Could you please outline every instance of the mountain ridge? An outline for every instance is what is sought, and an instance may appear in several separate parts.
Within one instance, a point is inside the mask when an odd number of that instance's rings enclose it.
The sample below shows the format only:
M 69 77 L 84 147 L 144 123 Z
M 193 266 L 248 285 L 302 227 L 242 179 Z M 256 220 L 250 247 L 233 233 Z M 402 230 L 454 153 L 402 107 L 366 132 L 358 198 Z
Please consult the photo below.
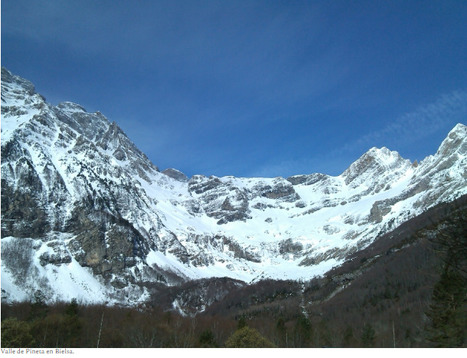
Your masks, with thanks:
M 138 149 L 117 125 L 98 112 L 89 113 L 79 105 L 68 101 L 52 107 L 34 89 L 33 84 L 2 69 L 2 251 L 10 258 L 2 260 L 2 299 L 22 301 L 40 289 L 48 300 L 79 298 L 84 301 L 135 304 L 148 300 L 153 283 L 170 286 L 196 279 L 215 277 L 229 277 L 246 283 L 268 278 L 301 280 L 320 275 L 344 262 L 349 255 L 367 246 L 379 236 L 438 203 L 451 201 L 466 193 L 467 127 L 459 124 L 451 130 L 435 154 L 424 159 L 417 166 L 386 148 L 371 148 L 338 177 L 317 173 L 286 178 L 244 178 L 195 175 L 189 178 L 176 169 L 161 171 Z M 23 283 L 18 275 L 18 271 L 26 275 Z

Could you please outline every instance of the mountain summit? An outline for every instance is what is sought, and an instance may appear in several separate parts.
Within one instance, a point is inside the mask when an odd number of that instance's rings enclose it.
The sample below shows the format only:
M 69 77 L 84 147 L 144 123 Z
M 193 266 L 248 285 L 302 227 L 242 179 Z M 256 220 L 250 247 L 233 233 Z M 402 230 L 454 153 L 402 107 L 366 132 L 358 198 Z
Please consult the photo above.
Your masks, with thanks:
M 90 113 L 77 104 L 66 102 L 53 107 L 37 92 L 32 84 L 2 68 L 1 179 L 2 201 L 2 300 L 28 300 L 39 290 L 47 301 L 77 299 L 82 301 L 136 304 L 146 301 L 155 290 L 200 278 L 228 277 L 248 283 L 268 278 L 304 280 L 323 274 L 343 262 L 353 253 L 366 247 L 382 235 L 439 203 L 451 201 L 467 193 L 467 127 L 459 123 L 448 135 L 435 155 L 426 158 L 416 166 L 387 148 L 372 148 L 339 176 L 320 174 L 301 175 L 288 178 L 244 178 L 195 175 L 190 179 L 176 169 L 159 170 L 129 139 L 121 129 L 99 112 Z

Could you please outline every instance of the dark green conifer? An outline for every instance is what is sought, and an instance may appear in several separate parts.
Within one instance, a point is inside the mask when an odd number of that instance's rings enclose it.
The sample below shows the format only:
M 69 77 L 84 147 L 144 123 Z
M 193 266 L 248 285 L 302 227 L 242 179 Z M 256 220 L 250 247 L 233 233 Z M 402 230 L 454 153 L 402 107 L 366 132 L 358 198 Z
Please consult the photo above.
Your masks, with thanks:
M 204 348 L 213 348 L 218 347 L 217 343 L 216 343 L 214 335 L 212 331 L 208 329 L 202 332 L 199 338 L 199 347 Z
M 373 347 L 375 343 L 375 331 L 373 327 L 369 324 L 365 324 L 363 328 L 361 339 L 361 344 L 362 342 L 363 347 L 370 348 L 368 347 Z

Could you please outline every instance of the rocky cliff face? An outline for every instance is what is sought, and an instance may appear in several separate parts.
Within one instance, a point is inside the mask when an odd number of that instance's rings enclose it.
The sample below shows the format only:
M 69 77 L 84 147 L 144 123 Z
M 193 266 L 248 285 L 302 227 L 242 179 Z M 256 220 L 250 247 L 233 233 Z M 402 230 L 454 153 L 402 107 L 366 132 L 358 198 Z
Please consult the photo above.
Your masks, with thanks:
M 53 106 L 37 93 L 31 83 L 2 69 L 2 160 L 1 179 L 2 201 L 2 298 L 10 300 L 27 299 L 40 289 L 48 300 L 77 298 L 86 301 L 106 301 L 133 304 L 146 300 L 155 287 L 171 286 L 198 279 L 225 277 L 248 282 L 269 278 L 284 279 L 308 279 L 342 263 L 351 254 L 367 246 L 381 235 L 438 203 L 451 201 L 467 192 L 467 127 L 460 123 L 449 133 L 436 154 L 415 165 L 386 148 L 372 148 L 339 176 L 334 177 L 323 174 L 298 175 L 288 178 L 187 177 L 176 169 L 159 170 L 128 138 L 115 123 L 111 123 L 99 112 L 89 113 L 79 105 L 68 102 Z

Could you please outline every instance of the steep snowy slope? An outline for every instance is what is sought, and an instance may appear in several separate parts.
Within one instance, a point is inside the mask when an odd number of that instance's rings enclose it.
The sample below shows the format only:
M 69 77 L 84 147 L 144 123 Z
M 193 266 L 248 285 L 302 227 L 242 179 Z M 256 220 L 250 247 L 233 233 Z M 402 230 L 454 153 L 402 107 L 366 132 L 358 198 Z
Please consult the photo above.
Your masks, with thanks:
M 342 262 L 352 253 L 367 246 L 379 236 L 442 201 L 451 201 L 467 192 L 467 127 L 459 123 L 449 134 L 436 153 L 416 165 L 385 148 L 372 148 L 340 175 L 335 177 L 322 174 L 299 175 L 288 178 L 247 178 L 194 176 L 190 179 L 175 169 L 160 171 L 127 137 L 115 123 L 110 123 L 100 112 L 88 113 L 81 106 L 68 102 L 53 106 L 37 93 L 31 83 L 2 69 L 2 120 L 1 124 L 2 166 L 1 172 L 2 206 L 2 298 L 10 300 L 28 299 L 39 289 L 48 300 L 78 298 L 85 301 L 106 301 L 132 304 L 146 300 L 153 285 L 175 285 L 188 280 L 224 276 L 249 282 L 269 277 L 280 279 L 306 279 L 322 274 Z

